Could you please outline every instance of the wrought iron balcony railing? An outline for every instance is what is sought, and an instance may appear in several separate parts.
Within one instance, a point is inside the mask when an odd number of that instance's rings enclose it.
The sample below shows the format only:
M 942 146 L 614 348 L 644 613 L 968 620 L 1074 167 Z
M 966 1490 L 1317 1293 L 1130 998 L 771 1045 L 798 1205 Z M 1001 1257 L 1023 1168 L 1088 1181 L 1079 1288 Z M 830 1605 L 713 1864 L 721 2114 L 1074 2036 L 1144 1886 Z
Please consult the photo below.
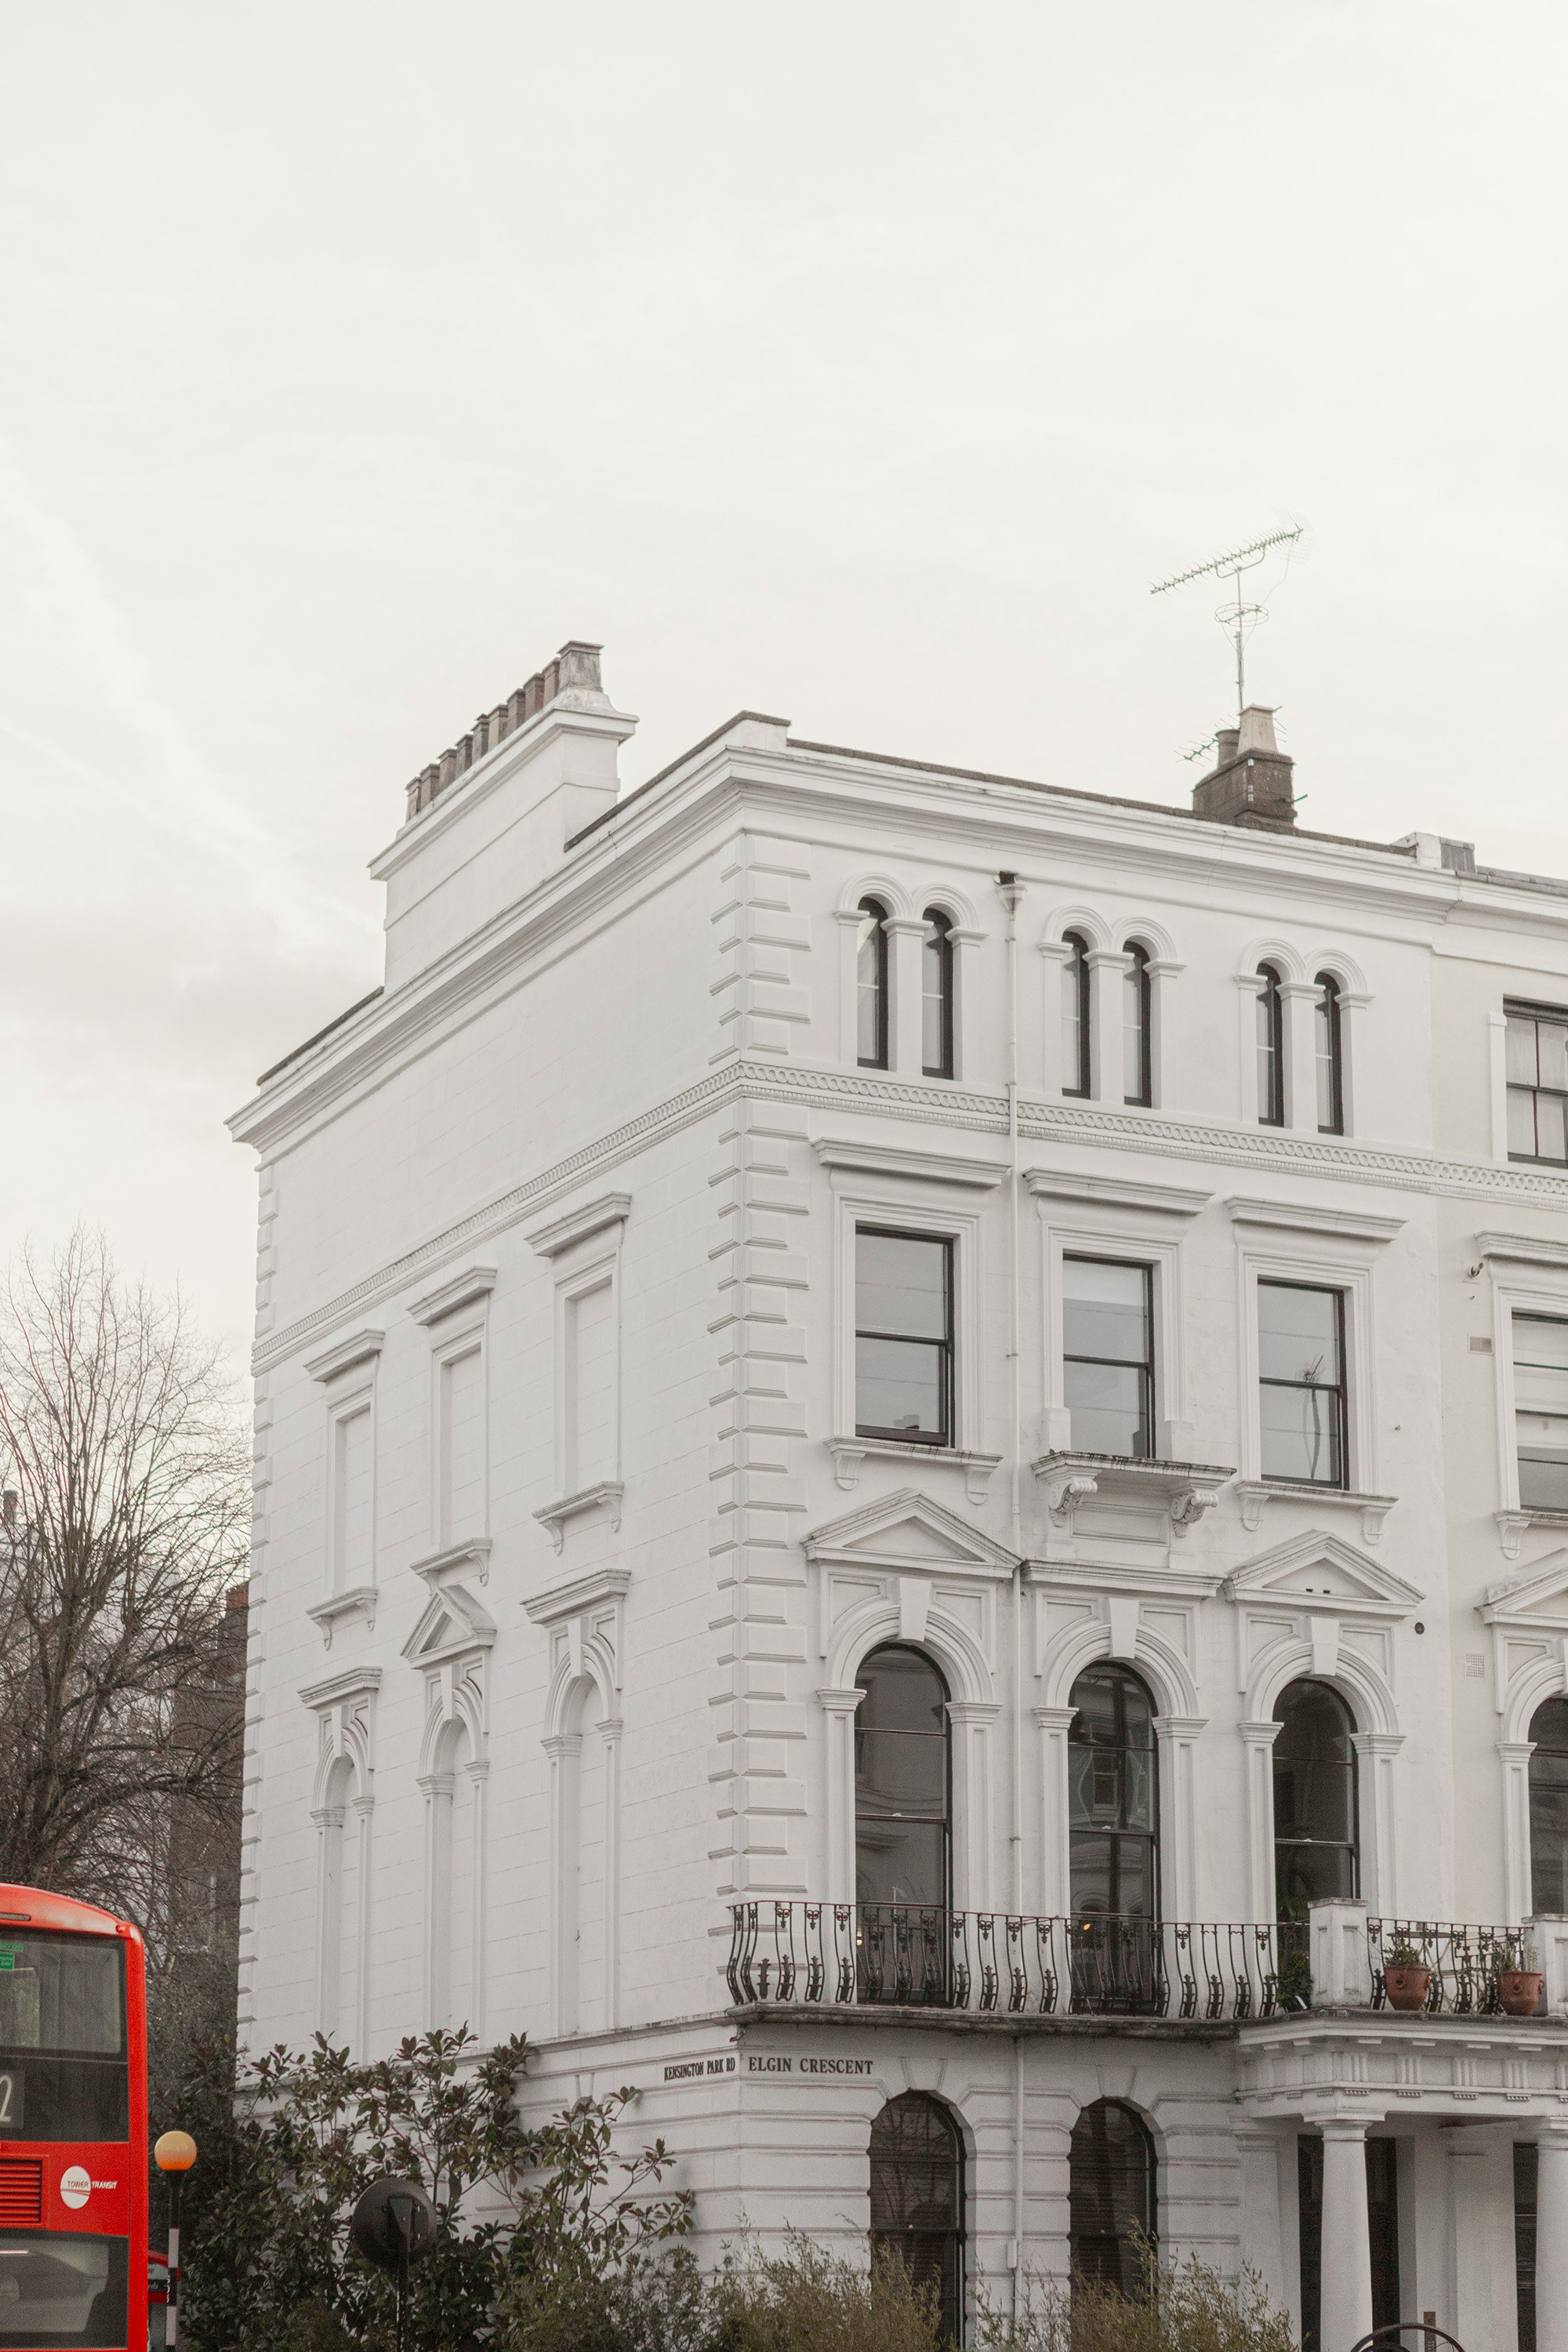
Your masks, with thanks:
M 1384 1970 L 1393 1965 L 1413 1966 L 1429 1974 L 1430 1981 L 1422 2007 L 1426 2014 L 1497 2015 L 1503 2010 L 1500 1979 L 1505 1973 L 1532 1974 L 1536 1967 L 1526 1927 L 1367 1918 L 1369 2004 L 1377 2010 L 1388 2006 Z
M 1173 1923 L 1100 1914 L 1037 1917 L 912 1906 L 758 1900 L 734 1906 L 728 1984 L 735 2004 L 898 2005 L 993 2015 L 1112 2016 L 1214 2021 L 1272 2016 L 1307 2005 L 1307 1928 L 1266 1924 Z

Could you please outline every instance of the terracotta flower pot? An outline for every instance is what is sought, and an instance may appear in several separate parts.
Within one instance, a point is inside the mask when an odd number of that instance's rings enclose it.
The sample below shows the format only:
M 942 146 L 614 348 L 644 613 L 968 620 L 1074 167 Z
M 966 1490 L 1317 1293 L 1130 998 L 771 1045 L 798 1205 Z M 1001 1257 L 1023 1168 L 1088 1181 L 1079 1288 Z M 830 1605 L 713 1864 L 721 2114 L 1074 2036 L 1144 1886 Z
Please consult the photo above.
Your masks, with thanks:
M 1431 1970 L 1418 1965 L 1387 1965 L 1383 1973 L 1386 1998 L 1391 2008 L 1398 2011 L 1414 2012 L 1424 2008 L 1431 1984 Z
M 1513 2017 L 1527 2017 L 1535 2013 L 1543 1988 L 1543 1975 L 1531 1970 L 1505 1970 L 1499 1972 L 1495 1979 L 1500 2004 L 1505 2013 Z

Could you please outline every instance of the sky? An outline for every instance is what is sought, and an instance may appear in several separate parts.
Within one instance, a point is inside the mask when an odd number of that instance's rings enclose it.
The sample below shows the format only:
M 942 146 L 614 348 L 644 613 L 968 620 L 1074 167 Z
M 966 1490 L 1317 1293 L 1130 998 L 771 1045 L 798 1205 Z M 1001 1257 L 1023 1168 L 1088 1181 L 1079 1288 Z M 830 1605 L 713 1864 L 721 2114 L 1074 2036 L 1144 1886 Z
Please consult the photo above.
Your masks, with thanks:
M 1307 535 L 1259 572 L 1270 614 L 1250 648 L 1249 692 L 1275 705 L 1313 828 L 1388 838 L 1417 827 L 1476 840 L 1481 860 L 1568 876 L 1564 372 L 1563 137 L 1568 16 L 1548 0 L 1315 0 L 1287 9 L 1240 0 L 1014 0 L 535 5 L 535 0 L 0 0 L 0 1012 L 12 1118 L 0 1174 L 0 1243 L 52 1244 L 82 1220 L 244 1356 L 252 1312 L 254 1171 L 222 1125 L 268 1065 L 379 980 L 381 895 L 364 867 L 400 824 L 405 782 L 573 635 L 604 642 L 606 688 L 643 721 L 621 764 L 629 788 L 742 706 L 786 716 L 807 737 L 1155 800 L 1184 801 L 1233 692 L 1209 583 L 1151 598 L 1150 583 L 1284 524 Z

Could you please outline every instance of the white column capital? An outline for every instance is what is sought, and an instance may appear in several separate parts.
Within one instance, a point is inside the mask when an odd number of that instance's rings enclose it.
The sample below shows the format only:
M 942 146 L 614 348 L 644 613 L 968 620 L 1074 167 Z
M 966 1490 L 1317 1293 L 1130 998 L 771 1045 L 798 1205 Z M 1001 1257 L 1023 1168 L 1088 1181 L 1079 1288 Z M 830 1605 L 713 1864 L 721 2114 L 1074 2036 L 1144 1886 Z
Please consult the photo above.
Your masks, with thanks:
M 856 1686 L 848 1688 L 820 1688 L 816 1695 L 825 1713 L 837 1716 L 853 1716 L 865 1695 L 860 1687 Z

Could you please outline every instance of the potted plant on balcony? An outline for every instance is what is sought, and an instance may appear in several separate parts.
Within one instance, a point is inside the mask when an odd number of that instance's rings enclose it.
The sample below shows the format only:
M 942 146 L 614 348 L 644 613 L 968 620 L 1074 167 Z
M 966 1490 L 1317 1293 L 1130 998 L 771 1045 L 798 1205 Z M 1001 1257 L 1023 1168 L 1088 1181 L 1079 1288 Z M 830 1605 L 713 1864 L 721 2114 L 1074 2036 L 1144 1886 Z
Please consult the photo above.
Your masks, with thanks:
M 1425 2007 L 1431 1986 L 1431 1969 L 1424 1964 L 1418 1949 L 1405 1937 L 1397 1937 L 1386 1949 L 1383 1972 L 1384 1990 L 1390 2007 L 1398 2011 L 1414 2012 Z
M 1505 2014 L 1519 2018 L 1533 2015 L 1539 2007 L 1544 1985 L 1543 1976 L 1539 1970 L 1534 1945 L 1524 1940 L 1515 1953 L 1509 1944 L 1493 1945 L 1490 1958 L 1490 1968 L 1498 2005 Z

